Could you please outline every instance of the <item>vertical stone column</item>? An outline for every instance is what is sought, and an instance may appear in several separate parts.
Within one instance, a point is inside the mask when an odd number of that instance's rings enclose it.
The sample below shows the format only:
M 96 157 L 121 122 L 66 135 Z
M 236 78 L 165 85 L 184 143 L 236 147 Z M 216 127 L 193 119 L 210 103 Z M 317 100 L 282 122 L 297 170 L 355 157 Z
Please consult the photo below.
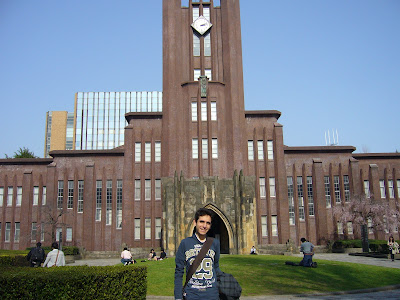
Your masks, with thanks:
M 32 171 L 24 172 L 22 186 L 22 193 L 23 191 L 20 212 L 20 236 L 19 249 L 24 249 L 31 246 L 31 234 L 32 212 L 33 203 L 32 202 L 33 198 L 29 197 L 33 194 L 33 187 Z
M 84 177 L 84 205 L 83 210 L 84 214 L 83 221 L 83 246 L 89 251 L 94 251 L 94 229 L 95 215 L 96 193 L 95 178 L 94 174 L 95 172 L 94 168 L 94 164 L 89 164 L 91 165 L 86 165 Z
M 350 188 L 350 192 L 352 193 L 350 197 L 360 196 L 362 191 L 363 185 L 360 186 L 360 181 L 362 185 L 364 183 L 363 182 L 360 178 L 360 172 L 359 163 L 357 159 L 351 158 L 349 164 L 350 162 Z
M 329 238 L 328 233 L 327 218 L 326 201 L 325 197 L 324 174 L 322 166 L 322 159 L 314 159 L 312 169 L 313 176 L 314 198 L 315 212 L 316 228 L 317 244 L 321 245 L 322 244 L 326 244 L 326 242 Z

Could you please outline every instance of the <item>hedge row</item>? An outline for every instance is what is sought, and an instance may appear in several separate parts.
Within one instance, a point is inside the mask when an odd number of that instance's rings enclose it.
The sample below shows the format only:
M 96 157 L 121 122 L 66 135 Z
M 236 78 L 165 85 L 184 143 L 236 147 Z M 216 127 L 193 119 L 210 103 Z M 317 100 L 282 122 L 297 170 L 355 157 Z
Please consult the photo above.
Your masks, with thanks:
M 62 249 L 65 255 L 79 255 L 79 248 L 74 246 L 63 246 Z M 52 250 L 53 249 L 49 246 L 45 246 L 47 247 L 42 247 L 42 249 L 44 249 L 46 253 L 46 254 Z M 29 251 L 36 247 L 30 247 L 26 249 Z
M 29 266 L 29 260 L 28 262 L 26 256 L 20 255 L 8 256 L 10 255 L 3 255 L 1 256 L 0 257 L 0 267 L 5 267 L 9 266 L 16 267 L 22 267 Z
M 387 254 L 389 253 L 389 249 L 386 240 L 369 240 L 369 247 L 372 252 L 376 252 L 380 253 Z M 353 248 L 362 248 L 362 241 L 360 240 L 339 240 L 335 241 L 332 248 L 334 249 Z
M 79 266 L 70 267 L 43 268 L 4 268 L 0 275 L 0 299 L 142 299 L 146 299 L 147 285 L 146 279 L 147 275 L 147 271 L 146 267 L 127 266 L 97 267 Z

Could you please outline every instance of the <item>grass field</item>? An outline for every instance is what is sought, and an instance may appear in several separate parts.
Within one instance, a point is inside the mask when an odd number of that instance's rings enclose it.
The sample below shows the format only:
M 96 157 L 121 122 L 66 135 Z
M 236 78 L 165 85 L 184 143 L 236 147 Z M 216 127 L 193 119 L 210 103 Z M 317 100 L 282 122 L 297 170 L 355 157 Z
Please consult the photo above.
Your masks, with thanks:
M 289 266 L 285 265 L 285 261 L 289 260 L 299 262 L 302 258 L 296 257 L 260 255 L 256 256 L 244 255 L 222 255 L 220 262 L 221 271 L 233 274 L 243 288 L 242 296 L 264 295 L 302 294 L 307 293 L 363 289 L 396 284 L 400 283 L 400 269 L 396 269 L 356 264 L 319 260 L 313 260 L 318 262 L 318 268 L 309 268 Z M 148 269 L 148 295 L 167 296 L 173 296 L 175 262 L 173 257 L 162 261 L 155 261 L 139 262 L 138 265 L 146 265 Z

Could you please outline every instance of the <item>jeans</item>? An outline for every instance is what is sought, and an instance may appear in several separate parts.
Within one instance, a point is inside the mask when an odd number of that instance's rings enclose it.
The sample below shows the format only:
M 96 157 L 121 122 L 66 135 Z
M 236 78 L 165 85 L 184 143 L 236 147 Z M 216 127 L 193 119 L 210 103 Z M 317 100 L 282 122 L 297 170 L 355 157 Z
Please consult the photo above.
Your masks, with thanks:
M 306 267 L 311 267 L 312 263 L 312 254 L 304 254 L 303 262 L 303 266 Z

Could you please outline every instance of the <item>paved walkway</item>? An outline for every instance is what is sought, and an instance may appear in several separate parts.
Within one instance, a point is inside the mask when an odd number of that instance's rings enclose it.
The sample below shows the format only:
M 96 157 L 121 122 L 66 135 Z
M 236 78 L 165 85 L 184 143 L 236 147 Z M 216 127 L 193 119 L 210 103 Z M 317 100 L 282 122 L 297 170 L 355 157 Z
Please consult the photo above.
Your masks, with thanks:
M 242 300 L 272 300 L 295 299 L 309 300 L 314 299 L 325 299 L 329 300 L 344 299 L 382 299 L 389 300 L 400 299 L 400 283 L 399 285 L 373 289 L 365 290 L 343 292 L 312 295 L 294 295 L 272 296 L 251 296 L 241 297 Z M 393 268 L 400 268 L 400 261 L 392 261 L 388 259 L 374 258 L 369 257 L 353 256 L 347 254 L 319 253 L 314 256 L 314 260 L 325 260 L 347 262 L 370 265 Z M 120 263 L 120 259 L 114 258 L 116 259 L 92 259 L 78 260 L 68 265 L 75 266 L 83 265 L 94 266 L 108 266 Z M 147 300 L 173 300 L 175 297 L 157 296 L 147 296 Z M 302 257 L 301 253 L 291 257 Z M 291 256 L 288 255 L 288 260 L 290 260 Z

